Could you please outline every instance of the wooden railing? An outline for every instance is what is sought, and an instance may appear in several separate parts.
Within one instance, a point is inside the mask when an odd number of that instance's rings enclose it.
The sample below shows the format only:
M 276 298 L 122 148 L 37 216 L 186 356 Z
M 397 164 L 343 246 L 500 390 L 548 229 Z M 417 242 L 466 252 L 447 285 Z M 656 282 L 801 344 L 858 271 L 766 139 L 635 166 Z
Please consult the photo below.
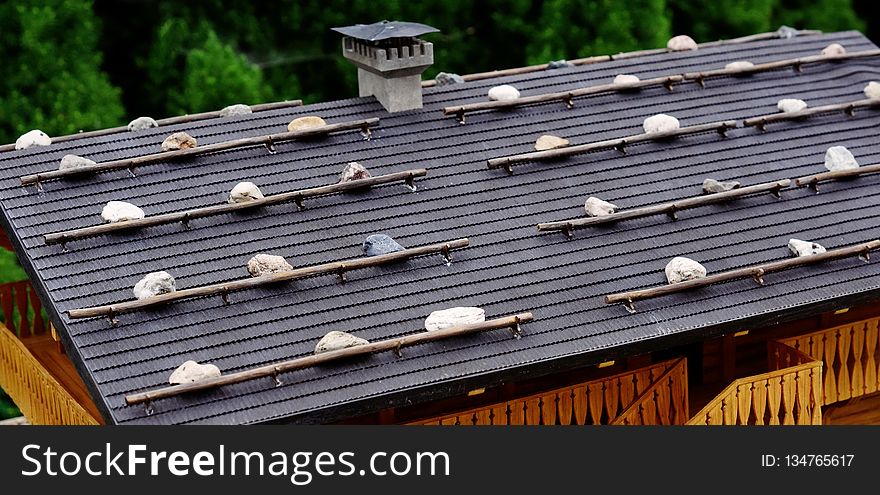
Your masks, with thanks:
M 1 323 L 0 326 L 0 386 L 12 399 L 32 424 L 43 425 L 93 425 L 98 423 L 43 366 L 29 351 L 21 340 Z
M 682 360 L 674 360 L 655 364 L 647 367 L 526 397 L 451 414 L 418 421 L 411 424 L 434 425 L 580 425 L 607 424 L 613 421 L 670 369 Z M 686 395 L 686 382 L 682 393 Z
M 0 284 L 0 308 L 2 308 L 2 320 L 6 327 L 19 338 L 23 338 L 38 335 L 49 331 L 50 323 L 44 316 L 41 303 L 38 296 L 30 282 L 26 280 L 10 283 Z
M 795 425 L 822 425 L 822 362 L 814 360 L 794 349 L 775 342 L 769 342 L 770 367 L 784 366 L 789 363 L 799 363 L 758 375 L 737 379 L 689 420 L 687 425 Z
M 781 342 L 824 363 L 823 370 L 823 384 L 824 394 L 822 403 L 826 405 L 877 392 L 880 388 L 880 336 L 878 336 L 878 325 L 880 318 L 873 318 L 782 340 Z
M 680 358 L 658 379 L 610 424 L 617 425 L 682 425 L 686 423 L 689 417 L 688 404 L 688 386 L 687 363 L 686 358 Z

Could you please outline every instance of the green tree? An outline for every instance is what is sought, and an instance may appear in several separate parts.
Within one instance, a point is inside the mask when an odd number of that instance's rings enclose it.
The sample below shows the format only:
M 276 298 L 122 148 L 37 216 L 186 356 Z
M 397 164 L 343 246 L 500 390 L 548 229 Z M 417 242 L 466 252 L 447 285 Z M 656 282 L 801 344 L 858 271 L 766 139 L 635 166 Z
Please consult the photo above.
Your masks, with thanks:
M 101 69 L 101 54 L 96 48 L 100 29 L 90 0 L 60 0 L 44 1 L 25 0 L 0 3 L 0 51 L 3 55 L 3 76 L 0 83 L 0 141 L 11 142 L 28 129 L 39 128 L 51 135 L 67 134 L 83 129 L 95 129 L 119 125 L 124 113 L 118 88 L 114 87 Z
M 852 0 L 779 0 L 779 4 L 774 14 L 774 18 L 777 24 L 783 24 L 803 29 L 817 29 L 825 31 L 858 30 L 864 31 L 866 26 L 856 13 Z
M 545 0 L 537 23 L 539 27 L 528 47 L 528 62 L 539 63 L 562 58 L 573 58 L 664 46 L 670 35 L 671 25 L 667 11 L 666 0 L 631 0 L 625 3 L 612 0 Z
M 765 32 L 775 29 L 779 26 L 773 26 L 771 18 L 778 0 L 752 0 L 730 1 L 704 0 L 669 0 L 669 6 L 672 13 L 674 32 L 680 34 L 687 34 L 699 41 L 708 41 L 720 39 L 727 39 L 754 33 Z

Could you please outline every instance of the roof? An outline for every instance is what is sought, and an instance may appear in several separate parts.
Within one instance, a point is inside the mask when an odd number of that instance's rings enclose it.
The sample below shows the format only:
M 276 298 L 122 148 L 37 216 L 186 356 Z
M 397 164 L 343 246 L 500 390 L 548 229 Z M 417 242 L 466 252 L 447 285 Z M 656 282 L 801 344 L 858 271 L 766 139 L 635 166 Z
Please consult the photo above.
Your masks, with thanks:
M 713 132 L 630 145 L 625 156 L 610 149 L 548 162 L 519 164 L 512 175 L 487 168 L 486 160 L 530 151 L 537 137 L 550 132 L 580 144 L 640 133 L 643 119 L 657 113 L 673 114 L 686 126 L 774 113 L 779 98 L 796 97 L 815 105 L 859 100 L 866 82 L 880 78 L 880 59 L 867 58 L 803 66 L 801 74 L 786 69 L 679 85 L 671 93 L 661 87 L 578 98 L 572 110 L 560 103 L 468 114 L 466 125 L 439 111 L 445 106 L 484 101 L 489 87 L 507 82 L 529 95 L 605 83 L 621 72 L 645 78 L 719 68 L 732 61 L 764 62 L 816 54 L 833 41 L 852 51 L 876 48 L 857 31 L 702 48 L 694 52 L 666 53 L 424 89 L 424 110 L 387 114 L 374 98 L 357 98 L 82 139 L 0 155 L 0 202 L 4 226 L 80 372 L 110 423 L 236 423 L 325 421 L 460 393 L 466 390 L 657 349 L 880 298 L 880 267 L 851 258 L 766 275 L 766 285 L 740 280 L 639 302 L 635 315 L 602 301 L 605 294 L 661 285 L 666 261 L 681 254 L 701 261 L 711 273 L 786 258 L 789 237 L 813 240 L 830 249 L 880 238 L 877 208 L 880 174 L 822 184 L 820 195 L 806 188 L 785 188 L 780 199 L 764 194 L 684 211 L 676 222 L 658 215 L 579 231 L 572 237 L 536 231 L 535 224 L 581 216 L 585 198 L 594 195 L 628 209 L 696 195 L 704 178 L 735 179 L 749 185 L 821 172 L 826 148 L 845 144 L 863 165 L 877 162 L 880 113 L 866 108 L 849 117 L 840 112 L 757 128 L 732 128 L 724 138 Z M 280 386 L 265 378 L 155 401 L 150 415 L 143 406 L 125 406 L 124 395 L 163 386 L 172 370 L 187 359 L 213 363 L 228 373 L 310 354 L 319 338 L 331 330 L 346 331 L 372 341 L 419 332 L 429 312 L 454 306 L 482 306 L 490 318 L 531 310 L 535 317 L 518 340 L 500 330 L 408 347 L 400 358 L 391 352 L 285 373 Z M 168 270 L 182 289 L 247 277 L 246 260 L 260 252 L 284 255 L 297 267 L 357 257 L 366 235 L 386 233 L 408 247 L 468 237 L 471 246 L 455 251 L 450 267 L 437 255 L 351 272 L 345 285 L 329 275 L 232 293 L 227 306 L 217 297 L 198 298 L 120 315 L 115 328 L 102 318 L 70 320 L 67 310 L 131 300 L 131 288 L 147 271 Z M 301 212 L 291 203 L 193 220 L 188 231 L 177 223 L 78 240 L 63 247 L 43 244 L 43 234 L 99 224 L 101 207 L 109 200 L 131 201 L 152 215 L 223 203 L 234 184 L 248 179 L 270 194 L 333 183 L 348 161 L 359 161 L 375 175 L 426 167 L 415 193 L 398 184 L 310 199 Z M 104 161 L 155 153 L 165 136 L 183 129 L 205 144 L 281 131 L 294 116 L 320 115 L 330 123 L 380 117 L 369 142 L 353 131 L 318 140 L 277 143 L 275 155 L 262 147 L 238 148 L 177 162 L 158 163 L 81 178 L 44 182 L 42 192 L 21 186 L 18 177 L 55 168 L 68 152 Z

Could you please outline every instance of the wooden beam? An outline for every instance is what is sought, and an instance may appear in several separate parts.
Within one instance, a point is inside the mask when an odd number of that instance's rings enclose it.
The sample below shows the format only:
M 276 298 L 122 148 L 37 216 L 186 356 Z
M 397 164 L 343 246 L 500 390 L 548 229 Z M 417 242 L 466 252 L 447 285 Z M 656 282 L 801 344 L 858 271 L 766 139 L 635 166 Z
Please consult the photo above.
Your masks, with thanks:
M 875 173 L 880 173 L 880 164 L 872 164 L 874 165 L 861 166 L 851 169 L 832 171 L 803 177 L 796 179 L 795 183 L 799 187 L 809 186 L 818 193 L 818 183 L 824 181 L 836 180 Z
M 536 226 L 539 231 L 562 231 L 571 238 L 571 231 L 575 229 L 611 223 L 637 218 L 662 214 L 666 214 L 677 220 L 676 213 L 679 211 L 732 200 L 748 195 L 766 192 L 770 192 L 778 197 L 780 190 L 789 186 L 791 182 L 788 178 L 776 181 L 754 185 L 713 194 L 691 197 L 671 202 L 623 211 L 604 216 L 580 218 L 555 222 L 541 223 Z
M 106 316 L 114 323 L 114 316 L 118 314 L 167 304 L 178 300 L 215 295 L 223 296 L 224 303 L 228 303 L 227 297 L 229 293 L 261 286 L 290 281 L 326 274 L 337 274 L 344 283 L 346 272 L 354 270 L 388 264 L 427 254 L 441 253 L 449 260 L 451 250 L 466 247 L 469 243 L 467 237 L 446 242 L 406 249 L 396 252 L 377 256 L 358 258 L 312 266 L 206 286 L 184 289 L 143 299 L 108 305 L 69 310 L 68 314 L 71 319 L 76 319 Z
M 549 64 L 539 64 L 530 66 L 470 74 L 466 74 L 461 76 L 466 82 L 513 75 L 519 75 L 547 70 Z M 628 59 L 648 55 L 660 54 L 670 52 L 665 48 L 642 50 L 570 60 L 568 62 L 574 65 L 583 65 L 606 61 Z M 697 46 L 703 48 L 723 45 L 736 44 L 771 39 L 780 39 L 778 32 L 771 32 L 761 33 L 730 39 L 701 43 Z M 816 30 L 799 30 L 797 36 L 821 34 L 823 32 Z M 422 87 L 432 87 L 437 85 L 435 79 L 421 81 Z
M 732 280 L 747 278 L 754 278 L 758 284 L 763 285 L 763 277 L 768 273 L 824 262 L 857 255 L 864 260 L 868 262 L 870 251 L 880 248 L 880 240 L 874 240 L 869 242 L 858 244 L 813 255 L 796 257 L 715 274 L 706 277 L 647 289 L 607 295 L 603 298 L 606 304 L 623 303 L 630 312 L 634 312 L 633 301 L 647 299 L 682 292 Z
M 701 133 L 709 131 L 716 131 L 724 135 L 727 130 L 737 127 L 737 121 L 729 120 L 686 127 L 670 131 L 640 134 L 586 144 L 497 158 L 489 159 L 487 163 L 490 169 L 503 168 L 512 174 L 512 164 L 568 157 L 593 151 L 616 148 L 625 153 L 625 147 L 628 145 L 647 141 L 668 139 L 685 135 Z
M 344 183 L 339 183 L 273 195 L 247 202 L 216 205 L 178 212 L 157 215 L 139 219 L 93 226 L 44 235 L 44 241 L 47 245 L 67 242 L 72 240 L 158 225 L 181 222 L 187 227 L 193 219 L 252 209 L 287 202 L 294 202 L 303 209 L 303 200 L 307 198 L 354 190 L 401 181 L 414 188 L 414 178 L 425 176 L 428 170 L 423 169 L 414 169 L 401 172 L 367 178 Z
M 141 165 L 158 162 L 163 162 L 248 146 L 265 145 L 273 152 L 275 143 L 317 136 L 346 130 L 359 129 L 367 133 L 370 127 L 376 125 L 379 121 L 378 117 L 360 120 L 333 124 L 291 132 L 286 132 L 227 141 L 186 149 L 156 153 L 137 157 L 104 162 L 80 168 L 48 171 L 21 177 L 20 181 L 22 185 L 26 185 L 66 177 L 122 169 L 130 169 Z
M 730 69 L 725 68 L 706 71 L 685 73 L 683 77 L 687 80 L 693 80 L 704 86 L 704 80 L 712 77 L 727 76 L 748 75 L 788 67 L 792 67 L 799 72 L 802 66 L 808 64 L 839 61 L 880 56 L 880 49 L 874 49 L 856 52 L 851 52 L 839 55 L 817 55 L 776 61 L 758 64 L 749 67 Z
M 519 338 L 520 324 L 532 321 L 534 316 L 529 311 L 515 315 L 494 319 L 479 323 L 461 325 L 433 331 L 426 331 L 358 346 L 298 358 L 187 384 L 170 386 L 151 391 L 129 395 L 124 399 L 128 405 L 132 405 L 192 392 L 209 389 L 264 377 L 273 377 L 279 385 L 278 375 L 285 372 L 312 367 L 344 359 L 385 351 L 395 351 L 399 353 L 401 348 L 480 332 L 510 327 L 515 337 Z
M 543 71 L 548 69 L 549 63 L 521 67 L 497 70 L 462 75 L 463 80 L 467 82 L 507 76 L 518 75 Z M 613 60 L 611 56 L 606 55 L 602 56 L 596 56 L 577 59 L 568 61 L 570 63 L 577 66 Z M 437 85 L 435 79 L 429 79 L 421 82 L 422 87 L 432 87 Z
M 874 98 L 872 99 L 864 99 L 846 103 L 835 104 L 806 108 L 802 110 L 794 112 L 781 112 L 747 119 L 742 122 L 747 127 L 756 126 L 763 131 L 768 123 L 799 119 L 819 114 L 836 112 L 841 111 L 850 116 L 854 116 L 856 108 L 870 108 L 880 106 L 880 98 Z
M 643 80 L 632 83 L 612 83 L 580 88 L 568 91 L 549 93 L 522 97 L 511 100 L 489 101 L 471 104 L 447 107 L 442 110 L 445 115 L 456 115 L 464 124 L 464 115 L 469 112 L 485 110 L 497 110 L 558 101 L 564 101 L 569 108 L 573 107 L 573 98 L 596 94 L 623 91 L 630 91 L 647 87 L 658 86 L 665 86 L 669 91 L 673 89 L 673 84 L 682 81 L 683 77 L 679 75 L 672 75 Z
M 88 131 L 67 135 L 60 136 L 52 138 L 52 144 L 70 141 L 90 137 L 95 137 L 109 135 L 124 132 L 129 132 L 127 126 L 120 126 L 111 128 Z M 160 127 L 182 123 L 186 123 L 220 117 L 219 111 L 207 112 L 178 116 L 161 119 L 156 121 Z M 290 100 L 286 101 L 254 105 L 250 106 L 252 112 L 256 112 L 286 108 L 301 106 L 303 100 Z M 14 143 L 0 146 L 0 152 L 2 152 L 14 150 Z

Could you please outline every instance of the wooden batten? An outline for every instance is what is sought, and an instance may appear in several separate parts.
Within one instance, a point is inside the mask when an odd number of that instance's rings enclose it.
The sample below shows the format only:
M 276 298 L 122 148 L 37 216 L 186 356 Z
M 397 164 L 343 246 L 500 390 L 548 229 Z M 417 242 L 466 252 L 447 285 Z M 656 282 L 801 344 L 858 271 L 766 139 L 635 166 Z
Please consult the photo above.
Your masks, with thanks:
M 851 169 L 832 171 L 803 177 L 796 179 L 795 183 L 799 187 L 809 186 L 818 193 L 818 182 L 837 180 L 875 173 L 880 173 L 880 164 L 873 165 L 861 166 L 857 168 Z
M 686 127 L 670 131 L 639 134 L 621 138 L 607 140 L 591 143 L 523 154 L 491 159 L 487 160 L 488 168 L 493 169 L 502 168 L 512 174 L 512 165 L 520 163 L 562 158 L 599 150 L 616 149 L 625 153 L 625 146 L 648 141 L 661 140 L 687 135 L 716 131 L 724 135 L 728 129 L 737 128 L 737 121 L 729 120 Z
M 304 357 L 267 365 L 252 369 L 187 384 L 171 386 L 151 391 L 126 396 L 125 400 L 128 405 L 138 404 L 191 392 L 209 389 L 259 378 L 272 377 L 280 384 L 279 374 L 291 371 L 320 365 L 345 359 L 386 351 L 395 351 L 399 353 L 401 348 L 475 333 L 509 327 L 517 339 L 521 332 L 520 325 L 534 320 L 532 313 L 526 312 L 478 323 L 456 326 L 434 331 L 424 331 L 404 336 Z
M 549 64 L 539 64 L 530 66 L 462 75 L 463 80 L 467 82 L 506 76 L 540 72 L 548 69 Z M 567 61 L 576 66 L 608 61 L 634 58 L 643 56 L 660 54 L 670 52 L 665 48 L 641 50 L 610 55 L 595 56 L 571 60 Z M 776 31 L 761 33 L 725 40 L 718 40 L 697 45 L 702 48 L 743 43 L 771 39 L 778 39 L 779 35 Z M 816 30 L 799 30 L 797 36 L 821 34 L 823 32 Z M 421 82 L 422 87 L 432 87 L 437 85 L 434 79 Z
M 702 206 L 729 201 L 745 196 L 769 191 L 778 197 L 780 190 L 789 186 L 791 181 L 787 179 L 780 180 L 731 190 L 723 192 L 687 198 L 672 202 L 628 210 L 603 216 L 582 218 L 537 224 L 537 230 L 542 231 L 561 231 L 571 238 L 574 229 L 619 222 L 625 220 L 663 214 L 669 215 L 673 219 L 677 219 L 677 212 Z
M 875 49 L 856 52 L 851 52 L 839 55 L 818 55 L 775 61 L 766 63 L 756 64 L 750 67 L 730 69 L 725 68 L 721 69 L 698 72 L 685 73 L 683 77 L 687 80 L 693 80 L 702 85 L 706 79 L 714 77 L 747 75 L 784 68 L 791 67 L 800 72 L 802 65 L 818 63 L 831 62 L 846 60 L 880 56 L 880 49 Z
M 93 226 L 45 235 L 43 240 L 47 245 L 67 242 L 77 239 L 165 224 L 181 222 L 189 228 L 189 222 L 194 219 L 263 207 L 283 203 L 294 202 L 302 209 L 304 199 L 365 188 L 388 183 L 403 182 L 414 188 L 414 177 L 421 177 L 427 174 L 426 169 L 414 169 L 401 172 L 366 178 L 344 183 L 339 183 L 295 191 L 276 194 L 247 202 L 215 205 L 191 210 L 158 215 L 139 219 Z
M 61 178 L 108 171 L 112 170 L 129 169 L 146 164 L 169 161 L 237 148 L 264 145 L 273 153 L 275 144 L 282 142 L 311 137 L 320 136 L 347 130 L 359 129 L 368 134 L 369 128 L 378 124 L 380 118 L 370 118 L 355 121 L 330 124 L 324 126 L 295 131 L 238 139 L 191 148 L 157 153 L 131 158 L 99 163 L 81 168 L 48 171 L 21 177 L 20 181 L 23 186 Z
M 677 75 L 647 79 L 632 83 L 613 83 L 587 87 L 566 91 L 522 97 L 510 100 L 491 101 L 455 106 L 445 107 L 442 112 L 446 115 L 456 115 L 463 124 L 464 122 L 464 114 L 471 112 L 489 110 L 505 109 L 558 101 L 565 102 L 569 108 L 573 107 L 573 98 L 604 93 L 623 91 L 630 91 L 649 87 L 662 86 L 671 91 L 674 84 L 683 80 L 683 76 Z
M 807 256 L 796 257 L 715 274 L 702 278 L 646 289 L 613 294 L 604 297 L 605 304 L 624 303 L 628 311 L 635 312 L 633 301 L 647 299 L 682 292 L 737 279 L 752 278 L 758 283 L 763 285 L 763 278 L 766 274 L 797 267 L 820 263 L 852 256 L 858 256 L 865 261 L 869 260 L 869 252 L 880 248 L 880 239 L 829 251 L 824 253 Z
M 333 262 L 276 273 L 205 286 L 179 290 L 145 299 L 124 302 L 115 304 L 70 310 L 68 313 L 70 318 L 75 319 L 107 316 L 113 325 L 117 314 L 163 305 L 180 300 L 219 294 L 228 305 L 228 293 L 283 282 L 293 281 L 318 275 L 335 274 L 344 282 L 346 273 L 353 270 L 384 265 L 420 256 L 437 253 L 443 254 L 446 259 L 451 260 L 450 251 L 466 247 L 470 243 L 466 238 L 446 242 L 417 247 L 383 255 Z
M 111 128 L 81 132 L 73 134 L 54 137 L 52 139 L 52 144 L 71 141 L 84 138 L 102 136 L 125 132 L 129 132 L 127 126 L 120 126 Z M 160 127 L 183 123 L 187 123 L 214 118 L 220 117 L 220 111 L 205 112 L 172 117 L 155 120 Z M 254 105 L 249 106 L 252 112 L 256 112 L 302 106 L 302 100 L 289 100 L 286 101 Z M 0 152 L 10 151 L 14 150 L 14 144 L 0 145 Z
M 880 98 L 873 98 L 871 99 L 864 99 L 851 102 L 813 107 L 809 107 L 799 111 L 793 112 L 781 112 L 747 119 L 743 121 L 744 126 L 749 127 L 754 126 L 764 130 L 769 123 L 800 119 L 815 115 L 836 112 L 843 112 L 847 115 L 851 116 L 855 116 L 855 110 L 859 108 L 872 108 L 880 106 Z

